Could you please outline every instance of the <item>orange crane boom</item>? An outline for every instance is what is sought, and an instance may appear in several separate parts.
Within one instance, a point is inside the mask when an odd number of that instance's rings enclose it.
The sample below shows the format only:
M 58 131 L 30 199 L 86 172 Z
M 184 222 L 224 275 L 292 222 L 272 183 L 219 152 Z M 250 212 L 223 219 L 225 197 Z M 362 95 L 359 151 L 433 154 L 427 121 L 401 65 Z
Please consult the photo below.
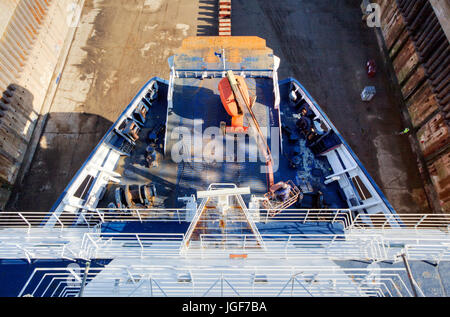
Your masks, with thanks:
M 231 131 L 236 132 L 242 131 L 246 132 L 248 128 L 243 126 L 243 117 L 250 115 L 249 124 L 254 132 L 257 143 L 265 158 L 267 171 L 267 180 L 268 192 L 265 196 L 266 200 L 265 203 L 268 208 L 268 215 L 273 216 L 296 203 L 301 194 L 299 190 L 292 181 L 278 183 L 274 185 L 273 164 L 273 158 L 269 147 L 252 108 L 256 101 L 256 97 L 249 97 L 248 89 L 244 78 L 234 75 L 233 71 L 229 70 L 224 79 L 220 82 L 219 87 L 222 102 L 227 112 L 232 118 L 232 124 Z M 283 194 L 277 194 L 282 190 L 287 191 Z M 281 201 L 278 199 L 282 195 Z
M 224 87 L 228 88 L 225 83 L 219 86 L 219 91 L 221 91 L 221 97 L 225 108 L 230 116 L 232 116 L 232 125 L 237 124 L 241 126 L 246 131 L 245 127 L 243 127 L 243 117 L 248 114 L 250 115 L 251 119 L 249 123 L 252 128 L 257 139 L 257 143 L 265 158 L 267 170 L 267 181 L 269 190 L 274 185 L 273 166 L 273 160 L 270 149 L 260 127 L 256 117 L 252 111 L 252 107 L 256 101 L 256 97 L 249 98 L 248 89 L 244 78 L 234 75 L 233 71 L 229 70 L 226 75 L 226 81 L 231 89 L 232 95 L 230 93 L 226 94 Z M 228 96 L 233 97 L 227 99 Z

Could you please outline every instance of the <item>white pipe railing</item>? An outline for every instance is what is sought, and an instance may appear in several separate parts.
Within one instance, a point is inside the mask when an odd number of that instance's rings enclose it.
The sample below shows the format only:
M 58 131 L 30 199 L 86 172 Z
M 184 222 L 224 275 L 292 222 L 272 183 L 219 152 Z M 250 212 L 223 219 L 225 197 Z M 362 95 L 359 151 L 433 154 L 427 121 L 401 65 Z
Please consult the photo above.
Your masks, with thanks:
M 404 268 L 391 268 L 363 269 L 332 267 L 302 266 L 284 268 L 262 267 L 240 267 L 236 268 L 203 266 L 170 268 L 154 266 L 123 266 L 110 264 L 105 268 L 91 268 L 86 279 L 90 282 L 83 292 L 85 296 L 240 296 L 381 296 L 413 296 L 404 280 L 406 277 Z M 79 282 L 73 281 L 73 273 L 66 268 L 36 268 L 20 292 L 19 296 L 30 294 L 37 297 L 52 296 L 61 296 L 68 293 L 77 294 L 81 286 Z M 179 276 L 184 276 L 183 280 L 179 280 Z M 79 276 L 84 273 L 80 269 Z M 43 290 L 43 285 L 49 285 Z
M 25 228 L 22 233 L 17 230 L 12 235 L 0 236 L 0 258 L 7 259 L 16 259 L 25 258 L 28 262 L 32 259 L 60 259 L 64 258 L 77 259 L 105 259 L 170 258 L 174 259 L 189 258 L 218 258 L 227 259 L 232 255 L 240 254 L 251 259 L 314 259 L 349 260 L 398 261 L 398 255 L 405 253 L 408 259 L 415 260 L 441 261 L 449 259 L 450 255 L 449 247 L 450 241 L 448 236 L 437 237 L 391 236 L 369 233 L 327 234 L 296 234 L 292 235 L 274 234 L 262 234 L 260 238 L 264 241 L 265 249 L 262 248 L 254 235 L 226 234 L 203 234 L 198 241 L 192 241 L 187 249 L 183 244 L 184 234 L 167 234 L 147 233 L 143 234 L 129 233 L 95 233 L 87 232 L 83 234 L 63 235 L 59 237 L 46 231 L 36 234 L 37 229 L 33 229 L 32 234 L 28 235 Z
M 22 213 L 20 212 L 0 212 L 0 229 L 9 228 L 33 228 L 42 226 L 52 218 L 56 219 L 56 227 L 60 227 L 60 229 L 66 229 L 72 227 L 94 227 L 100 224 L 116 222 L 151 222 L 155 221 L 162 222 L 181 222 L 186 221 L 187 213 L 186 209 L 101 209 L 100 208 L 90 211 L 84 211 L 78 214 L 67 212 L 62 213 L 58 215 L 41 212 Z M 301 222 L 305 223 L 310 222 L 336 222 L 341 223 L 344 228 L 352 226 L 352 218 L 349 209 L 289 209 L 288 212 L 280 214 L 273 218 L 269 217 L 267 222 Z M 245 211 L 249 214 L 256 212 L 263 214 L 267 213 L 271 210 L 263 209 L 250 209 L 246 208 Z M 236 216 L 234 221 L 245 221 L 245 217 Z M 201 208 L 206 204 L 206 200 L 198 207 Z
M 437 229 L 443 232 L 450 233 L 450 215 L 446 214 L 401 214 L 403 215 L 395 214 L 391 214 L 387 215 L 383 214 L 358 214 L 347 229 L 351 230 L 356 229 L 362 229 L 391 230 L 396 230 L 413 229 L 417 230 L 432 229 Z M 399 225 L 392 226 L 391 223 L 395 223 Z

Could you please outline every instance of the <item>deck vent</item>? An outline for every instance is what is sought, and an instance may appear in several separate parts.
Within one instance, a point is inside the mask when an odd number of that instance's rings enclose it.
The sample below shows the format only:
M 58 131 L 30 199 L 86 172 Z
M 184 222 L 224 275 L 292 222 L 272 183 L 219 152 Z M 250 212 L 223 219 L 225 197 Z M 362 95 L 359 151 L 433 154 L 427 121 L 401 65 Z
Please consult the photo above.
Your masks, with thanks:
M 192 282 L 192 278 L 190 273 L 182 273 L 184 274 L 179 274 L 177 277 L 177 282 L 180 283 L 190 283 Z
M 268 283 L 268 279 L 266 275 L 260 274 L 256 275 L 255 274 L 253 281 L 254 284 L 266 284 Z

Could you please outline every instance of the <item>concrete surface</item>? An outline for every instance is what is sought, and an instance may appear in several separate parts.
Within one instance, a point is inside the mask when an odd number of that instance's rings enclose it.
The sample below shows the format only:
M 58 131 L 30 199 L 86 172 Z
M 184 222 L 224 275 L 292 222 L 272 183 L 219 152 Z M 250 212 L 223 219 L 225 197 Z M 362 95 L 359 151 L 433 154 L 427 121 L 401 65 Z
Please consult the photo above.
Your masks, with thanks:
M 256 0 L 233 0 L 232 35 L 256 35 L 267 39 L 268 44 L 281 59 L 280 79 L 291 76 L 300 80 L 322 107 L 343 135 L 399 213 L 426 212 L 428 208 L 415 160 L 406 136 L 395 135 L 403 128 L 397 101 L 389 93 L 389 85 L 374 32 L 361 23 L 360 0 L 292 0 L 278 1 Z M 47 211 L 98 142 L 105 131 L 148 78 L 155 76 L 168 77 L 167 59 L 186 35 L 214 35 L 217 29 L 216 0 L 117 0 L 111 1 L 87 0 L 82 17 L 51 111 L 48 123 L 43 134 L 30 171 L 10 202 L 9 210 L 26 210 Z M 360 94 L 365 85 L 375 85 L 379 93 L 371 103 L 360 102 Z M 375 78 L 369 79 L 365 72 L 365 63 L 370 58 L 375 58 L 379 71 Z

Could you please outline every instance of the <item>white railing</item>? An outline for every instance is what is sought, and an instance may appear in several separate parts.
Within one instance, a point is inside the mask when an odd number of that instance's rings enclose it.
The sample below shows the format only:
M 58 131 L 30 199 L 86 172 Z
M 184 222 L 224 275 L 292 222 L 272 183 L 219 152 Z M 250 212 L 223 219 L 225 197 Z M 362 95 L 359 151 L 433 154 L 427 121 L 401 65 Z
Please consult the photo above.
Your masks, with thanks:
M 356 229 L 396 230 L 413 229 L 415 230 L 436 229 L 446 233 L 450 233 L 450 215 L 446 214 L 404 214 L 400 215 L 396 214 L 391 214 L 387 215 L 383 214 L 358 214 L 348 228 L 349 230 Z M 398 223 L 400 226 L 392 226 L 392 223 Z
M 30 228 L 43 226 L 47 221 L 51 220 L 55 221 L 55 226 L 62 229 L 70 227 L 94 227 L 104 223 L 125 222 L 147 222 L 152 221 L 175 222 L 181 222 L 186 221 L 186 215 L 187 211 L 184 209 L 110 209 L 100 209 L 86 210 L 80 213 L 63 212 L 59 216 L 54 213 L 50 214 L 45 212 L 32 212 L 28 213 L 12 212 L 0 212 L 0 229 L 5 228 Z
M 450 240 L 445 243 L 425 244 L 419 244 L 415 245 L 411 244 L 405 246 L 403 251 L 409 260 L 424 260 L 432 261 L 438 263 L 442 261 L 450 261 Z
M 47 221 L 52 220 L 55 222 L 55 227 L 62 229 L 72 227 L 87 227 L 91 228 L 105 223 L 128 222 L 140 222 L 140 223 L 157 221 L 162 222 L 180 222 L 191 221 L 188 217 L 186 209 L 101 209 L 100 208 L 93 210 L 87 210 L 77 214 L 69 212 L 64 212 L 59 215 L 42 212 L 32 212 L 28 213 L 20 212 L 0 212 L 0 229 L 5 228 L 26 228 L 30 229 L 36 227 L 43 226 Z M 266 209 L 246 209 L 247 214 L 260 213 L 260 218 L 265 222 L 298 222 L 302 223 L 319 222 L 341 223 L 344 228 L 352 225 L 352 219 L 349 210 L 345 209 L 340 210 L 298 209 L 289 209 L 288 212 L 280 214 L 273 218 L 264 216 L 270 211 Z M 232 221 L 246 221 L 244 217 L 237 216 L 229 218 Z M 206 200 L 202 204 L 206 204 Z
M 143 234 L 133 234 L 129 233 L 125 234 L 111 233 L 88 233 L 84 235 L 80 251 L 84 258 L 92 259 L 99 258 L 126 258 L 171 257 L 179 257 L 180 250 L 184 238 L 184 234 L 159 234 L 155 233 Z
M 298 296 L 314 297 L 319 296 L 337 296 L 341 297 L 350 296 L 413 296 L 407 285 L 405 269 L 391 269 L 387 268 L 363 269 L 332 267 L 302 266 L 283 268 L 265 267 L 247 267 L 231 268 L 202 266 L 169 268 L 149 265 L 133 266 L 123 266 L 110 264 L 103 268 L 91 268 L 86 277 L 88 283 L 84 290 L 83 296 L 145 297 L 152 296 L 158 297 L 165 296 L 200 296 L 204 297 L 217 296 L 233 297 L 238 296 L 267 296 L 271 297 Z M 76 270 L 72 268 L 36 268 L 20 292 L 19 296 L 30 295 L 37 297 L 70 296 L 77 296 L 81 287 L 81 282 L 85 272 L 83 268 Z
M 440 231 L 444 233 L 450 233 L 450 215 L 444 214 L 405 214 L 401 215 L 393 214 L 389 215 L 379 214 L 358 214 L 354 220 L 348 209 L 289 209 L 273 218 L 265 217 L 269 211 L 265 209 L 250 209 L 245 210 L 251 214 L 259 212 L 260 218 L 265 222 L 299 222 L 304 223 L 317 222 L 340 223 L 347 230 L 369 229 L 380 230 L 399 230 L 412 229 L 422 231 L 427 229 Z M 55 226 L 62 229 L 73 226 L 94 227 L 99 224 L 115 222 L 144 222 L 153 221 L 182 222 L 186 221 L 187 213 L 186 209 L 102 209 L 98 208 L 94 210 L 86 210 L 79 214 L 65 212 L 59 215 L 42 212 L 0 212 L 0 228 L 31 228 L 41 226 L 51 219 L 56 222 Z M 244 218 L 235 218 L 236 222 Z M 392 226 L 392 222 L 399 225 Z
M 30 263 L 32 259 L 66 259 L 70 260 L 79 259 L 147 259 L 151 258 L 180 259 L 228 259 L 234 257 L 242 257 L 250 259 L 310 259 L 381 261 L 400 261 L 399 255 L 405 254 L 408 260 L 425 260 L 438 262 L 450 259 L 450 240 L 449 236 L 435 237 L 421 237 L 389 236 L 371 233 L 365 234 L 358 233 L 338 234 L 297 234 L 293 235 L 273 234 L 262 234 L 260 238 L 264 241 L 265 249 L 261 247 L 254 235 L 224 234 L 203 234 L 198 241 L 191 241 L 189 248 L 183 248 L 184 234 L 132 233 L 64 232 L 68 234 L 58 236 L 58 231 L 54 232 L 36 229 L 29 235 L 25 230 L 14 229 L 14 232 L 9 232 L 4 236 L 0 235 L 0 259 L 27 259 Z
M 224 234 L 202 234 L 199 241 L 191 241 L 188 249 L 186 253 L 186 257 L 216 258 L 226 256 L 239 255 L 251 259 L 322 259 L 341 260 L 362 259 L 366 260 L 385 259 L 388 257 L 388 250 L 386 250 L 382 237 L 375 235 L 353 235 L 350 237 L 336 234 L 332 235 L 320 234 L 295 234 L 291 235 L 275 234 L 262 234 L 261 237 L 264 242 L 265 249 L 262 249 L 259 242 L 254 235 Z
M 179 69 L 175 71 L 175 78 L 225 78 L 225 71 L 221 70 L 181 70 Z M 244 76 L 247 78 L 273 78 L 273 71 L 267 70 L 252 70 L 250 71 L 243 71 L 239 72 L 239 76 Z

